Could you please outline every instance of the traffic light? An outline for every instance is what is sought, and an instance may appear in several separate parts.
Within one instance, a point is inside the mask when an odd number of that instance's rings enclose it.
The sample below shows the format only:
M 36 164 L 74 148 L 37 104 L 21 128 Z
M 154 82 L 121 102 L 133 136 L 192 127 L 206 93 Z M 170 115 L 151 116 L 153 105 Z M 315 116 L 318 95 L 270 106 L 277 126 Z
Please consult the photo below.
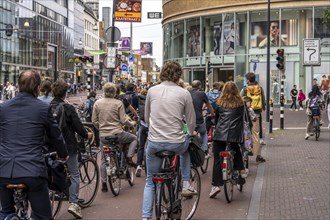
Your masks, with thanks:
M 90 56 L 80 56 L 79 59 L 81 62 L 86 63 L 87 61 L 91 63 L 94 63 L 94 57 L 92 56 L 88 57 Z
M 213 70 L 212 64 L 209 60 L 207 63 L 207 71 L 208 75 L 212 74 Z
M 11 35 L 12 37 L 13 31 L 13 25 L 9 24 L 7 24 L 6 27 L 6 31 L 5 32 L 6 36 L 10 37 Z
M 79 59 L 82 63 L 86 63 L 86 60 L 87 62 L 86 56 L 80 56 Z
M 277 62 L 276 67 L 280 70 L 286 69 L 285 68 L 285 64 L 284 53 L 284 49 L 278 49 L 277 52 L 277 59 L 276 57 Z
M 87 60 L 91 63 L 94 63 L 94 57 L 92 56 L 88 57 L 87 56 Z

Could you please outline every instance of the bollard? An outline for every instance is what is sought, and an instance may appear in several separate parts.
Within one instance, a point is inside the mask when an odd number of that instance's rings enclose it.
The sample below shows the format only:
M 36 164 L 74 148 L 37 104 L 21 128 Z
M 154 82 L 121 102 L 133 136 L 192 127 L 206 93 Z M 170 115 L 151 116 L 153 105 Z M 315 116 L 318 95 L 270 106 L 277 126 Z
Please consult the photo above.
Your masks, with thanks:
M 269 120 L 270 118 L 269 123 L 269 133 L 272 133 L 273 123 L 273 101 L 271 98 L 269 102 L 270 106 L 270 116 Z
M 284 75 L 282 74 L 281 80 L 281 84 L 280 99 L 280 129 L 284 129 Z

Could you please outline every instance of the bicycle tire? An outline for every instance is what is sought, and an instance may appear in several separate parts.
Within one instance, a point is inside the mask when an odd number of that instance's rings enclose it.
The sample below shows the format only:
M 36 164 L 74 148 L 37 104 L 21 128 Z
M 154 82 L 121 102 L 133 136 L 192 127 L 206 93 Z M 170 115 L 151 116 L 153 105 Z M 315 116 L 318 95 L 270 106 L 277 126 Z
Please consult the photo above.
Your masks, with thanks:
M 98 190 L 100 179 L 100 175 L 99 168 L 96 162 L 93 158 L 89 158 L 87 159 L 83 159 L 80 163 L 80 188 L 79 192 L 80 198 L 78 204 L 83 208 L 85 208 L 91 205 L 91 203 L 95 200 Z
M 232 200 L 233 196 L 233 185 L 231 181 L 231 177 L 229 177 L 228 180 L 227 179 L 224 183 L 224 190 L 226 199 L 229 204 Z
M 50 190 L 49 191 L 49 195 L 51 207 L 52 212 L 52 216 L 55 220 L 58 215 L 60 211 L 62 204 L 63 201 L 62 198 L 61 194 L 58 194 L 57 192 Z
M 130 186 L 133 186 L 134 184 L 134 177 L 135 175 L 134 168 L 130 166 L 129 165 L 126 172 L 127 178 L 127 180 Z
M 203 175 L 204 174 L 208 171 L 206 170 L 208 170 L 209 158 L 208 158 L 206 159 L 205 159 L 203 164 L 200 168 L 200 169 Z
M 315 138 L 317 142 L 320 136 L 320 124 L 318 119 L 314 119 L 314 124 Z
M 117 173 L 118 169 L 117 164 L 117 159 L 116 155 L 110 155 L 110 165 L 109 163 L 110 169 L 114 169 L 112 168 L 116 167 L 116 172 L 114 173 L 110 173 L 112 174 L 108 176 L 108 181 L 110 186 L 111 192 L 112 192 L 114 196 L 118 196 L 120 192 L 121 183 L 121 179 L 119 177 Z
M 193 188 L 197 191 L 197 194 L 193 196 L 188 198 L 186 197 L 182 197 L 182 201 L 181 203 L 182 209 L 181 218 L 184 219 L 188 220 L 192 218 L 194 215 L 197 209 L 199 203 L 201 190 L 201 182 L 200 175 L 197 169 L 193 167 L 191 169 L 190 183 Z

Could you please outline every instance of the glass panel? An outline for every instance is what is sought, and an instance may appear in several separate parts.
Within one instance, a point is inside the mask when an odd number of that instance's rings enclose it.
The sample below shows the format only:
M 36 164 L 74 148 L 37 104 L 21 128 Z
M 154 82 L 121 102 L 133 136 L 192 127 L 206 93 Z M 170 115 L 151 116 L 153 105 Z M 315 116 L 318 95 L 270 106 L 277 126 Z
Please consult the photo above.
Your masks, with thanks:
M 259 12 L 251 12 L 251 23 L 250 30 L 251 28 L 250 47 L 253 47 L 251 48 L 258 47 L 263 48 L 267 46 L 267 35 L 268 30 L 267 17 L 267 11 L 261 11 Z M 281 46 L 281 44 L 279 43 L 285 44 L 284 40 L 283 39 L 279 39 L 280 34 L 279 29 L 280 31 L 279 22 L 279 14 L 278 10 L 272 10 L 271 13 L 271 23 L 270 34 L 271 46 Z
M 203 28 L 204 26 L 203 33 L 203 45 L 204 51 L 206 56 L 212 56 L 221 54 L 222 48 L 221 50 L 221 45 L 222 23 L 222 18 L 221 14 L 216 16 L 208 17 L 203 18 Z
M 194 18 L 187 21 L 187 57 L 200 56 L 201 52 L 200 37 L 200 21 L 199 17 L 195 18 Z
M 236 30 L 237 40 L 238 42 L 235 49 L 235 53 L 238 54 L 246 54 L 247 44 L 247 27 L 247 13 L 237 13 L 236 16 L 236 24 L 235 24 L 237 28 Z
M 300 17 L 301 11 L 301 10 L 294 9 L 292 10 L 282 10 L 281 19 L 281 34 L 282 38 L 284 41 L 284 45 L 287 46 L 294 46 L 298 45 L 298 22 Z
M 183 51 L 184 45 L 184 22 L 182 21 L 178 21 L 180 22 L 174 22 L 173 25 L 173 37 L 172 35 L 173 43 L 173 58 L 180 58 L 184 57 Z
M 323 24 L 323 22 L 324 10 L 327 8 L 315 8 L 314 17 L 315 15 L 314 22 L 314 38 L 320 38 L 321 40 L 321 45 L 329 45 L 330 43 L 330 27 Z
M 166 24 L 163 29 L 164 35 L 164 53 L 163 51 L 164 56 L 164 60 L 166 60 L 170 58 L 171 56 L 170 52 L 171 46 L 171 38 L 172 34 L 171 29 L 171 24 Z

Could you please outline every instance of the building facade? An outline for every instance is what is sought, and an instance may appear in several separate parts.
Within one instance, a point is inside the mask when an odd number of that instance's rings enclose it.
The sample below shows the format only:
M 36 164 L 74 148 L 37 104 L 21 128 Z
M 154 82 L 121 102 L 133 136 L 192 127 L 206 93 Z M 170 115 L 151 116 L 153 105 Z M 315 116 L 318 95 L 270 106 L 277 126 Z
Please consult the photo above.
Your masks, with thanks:
M 99 19 L 99 0 L 85 0 L 85 4 L 89 6 L 93 11 L 95 16 L 96 16 L 97 19 Z
M 69 58 L 73 56 L 74 52 L 74 1 L 59 0 L 45 1 L 40 0 L 26 1 L 20 1 L 2 0 L 0 3 L 0 28 L 3 29 L 9 24 L 13 25 L 15 30 L 11 36 L 6 36 L 5 31 L 0 31 L 0 83 L 12 82 L 17 83 L 18 77 L 22 70 L 33 68 L 39 70 L 43 79 L 47 78 L 51 80 L 55 80 L 60 77 L 66 79 L 72 77 L 73 73 L 73 63 L 69 63 Z
M 102 7 L 102 20 L 104 23 L 104 29 L 106 30 L 111 26 L 111 22 L 110 24 L 112 15 L 111 12 L 111 8 L 109 7 Z
M 164 44 L 163 56 L 164 60 L 176 60 L 184 67 L 184 79 L 189 82 L 195 79 L 199 79 L 204 83 L 207 77 L 210 84 L 214 81 L 223 81 L 234 80 L 241 89 L 244 85 L 244 75 L 248 72 L 255 72 L 257 79 L 262 86 L 266 87 L 267 51 L 267 36 L 270 35 L 271 44 L 270 51 L 271 96 L 275 101 L 279 101 L 280 83 L 280 75 L 276 65 L 276 51 L 280 48 L 284 48 L 286 61 L 285 74 L 285 90 L 286 98 L 291 99 L 289 94 L 294 84 L 306 91 L 310 91 L 313 78 L 320 79 L 322 75 L 329 74 L 330 64 L 330 27 L 324 26 L 322 17 L 325 9 L 329 7 L 329 2 L 320 0 L 311 1 L 299 0 L 271 0 L 271 29 L 268 35 L 267 8 L 267 1 L 255 0 L 205 0 L 202 5 L 200 0 L 183 1 L 179 0 L 163 0 L 163 36 Z M 321 65 L 312 67 L 303 65 L 303 42 L 304 38 L 318 38 L 322 41 L 320 47 Z M 206 64 L 210 60 L 213 70 L 211 74 L 206 74 Z

